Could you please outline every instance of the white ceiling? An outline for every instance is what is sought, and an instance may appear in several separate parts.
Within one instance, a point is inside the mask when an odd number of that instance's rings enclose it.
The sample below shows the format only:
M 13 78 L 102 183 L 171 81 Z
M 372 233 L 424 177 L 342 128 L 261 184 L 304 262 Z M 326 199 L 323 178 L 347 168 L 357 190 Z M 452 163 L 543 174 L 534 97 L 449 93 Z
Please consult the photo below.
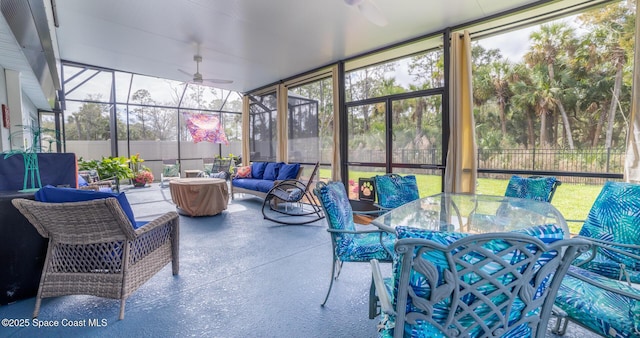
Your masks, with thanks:
M 177 69 L 195 73 L 193 57 L 198 47 L 203 59 L 200 70 L 204 77 L 233 80 L 232 84 L 214 85 L 220 88 L 245 92 L 303 72 L 376 49 L 538 1 L 532 0 L 373 0 L 389 22 L 384 28 L 371 23 L 353 6 L 349 6 L 342 0 L 64 0 L 55 0 L 59 26 L 56 31 L 60 57 L 64 60 L 182 81 L 191 79 Z

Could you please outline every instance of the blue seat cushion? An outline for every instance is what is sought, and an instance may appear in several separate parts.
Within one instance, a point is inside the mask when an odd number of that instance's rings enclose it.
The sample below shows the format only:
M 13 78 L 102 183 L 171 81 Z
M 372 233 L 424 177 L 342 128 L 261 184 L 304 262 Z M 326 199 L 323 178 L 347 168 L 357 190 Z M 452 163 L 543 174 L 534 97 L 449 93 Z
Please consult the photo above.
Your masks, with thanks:
M 258 180 L 258 182 L 256 184 L 256 190 L 262 192 L 266 193 L 274 187 L 275 181 L 271 180 L 267 180 L 263 179 L 264 180 Z
M 635 337 L 640 327 L 640 301 L 617 293 L 611 292 L 567 274 L 563 280 L 556 297 L 555 304 L 566 312 L 568 316 L 604 336 L 611 337 Z M 569 272 L 603 284 L 616 290 L 626 291 L 640 298 L 640 290 L 629 285 L 625 282 L 605 277 L 574 266 L 569 266 Z
M 233 185 L 236 187 L 267 193 L 274 185 L 274 181 L 270 180 L 254 179 L 246 179 L 240 178 L 233 180 Z
M 278 176 L 279 169 L 282 164 L 282 163 L 269 162 L 266 166 L 264 172 L 263 177 L 261 177 L 265 180 L 276 180 Z
M 278 173 L 277 180 L 279 180 L 296 179 L 297 177 L 298 172 L 300 168 L 300 164 L 299 163 L 295 163 L 293 164 L 282 164 L 280 168 Z
M 253 162 L 251 165 L 251 177 L 257 179 L 262 179 L 263 177 L 267 162 Z
M 76 202 L 107 198 L 111 197 L 116 198 L 125 214 L 126 214 L 131 223 L 133 228 L 136 229 L 140 226 L 135 220 L 133 212 L 124 192 L 119 193 L 85 190 L 81 190 L 70 188 L 59 188 L 48 185 L 38 190 L 35 194 L 35 199 L 40 202 L 55 203 Z

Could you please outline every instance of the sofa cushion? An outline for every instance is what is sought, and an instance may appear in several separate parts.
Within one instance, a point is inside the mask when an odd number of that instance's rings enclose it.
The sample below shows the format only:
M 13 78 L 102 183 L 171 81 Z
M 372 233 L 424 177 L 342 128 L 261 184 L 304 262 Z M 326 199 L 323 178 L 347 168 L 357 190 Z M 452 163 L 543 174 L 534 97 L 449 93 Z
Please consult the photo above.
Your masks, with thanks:
M 278 176 L 279 169 L 280 167 L 283 163 L 268 162 L 267 164 L 262 178 L 265 180 L 276 180 Z
M 256 187 L 258 191 L 266 193 L 274 187 L 275 181 L 271 180 L 258 180 Z
M 87 190 L 81 190 L 70 188 L 59 188 L 48 185 L 38 190 L 35 194 L 35 199 L 41 202 L 54 203 L 75 202 L 86 201 L 111 197 L 116 198 L 120 205 L 123 211 L 126 215 L 135 229 L 141 226 L 135 220 L 133 212 L 124 192 L 118 193 Z
M 249 178 L 237 178 L 233 180 L 233 186 L 236 187 L 251 190 L 257 190 L 257 183 L 261 180 Z
M 283 164 L 281 165 L 278 173 L 277 180 L 279 180 L 296 179 L 297 177 L 298 172 L 300 168 L 300 164 L 299 163 L 295 163 L 293 164 Z
M 251 178 L 251 166 L 240 166 L 242 167 L 238 167 L 236 176 L 234 177 L 239 178 Z
M 268 162 L 253 162 L 251 166 L 251 176 L 252 178 L 261 179 L 263 178 L 264 173 L 267 163 Z
M 266 193 L 273 187 L 274 181 L 270 180 L 246 179 L 241 178 L 239 179 L 234 179 L 233 182 L 234 187 L 242 188 L 250 190 L 258 191 Z

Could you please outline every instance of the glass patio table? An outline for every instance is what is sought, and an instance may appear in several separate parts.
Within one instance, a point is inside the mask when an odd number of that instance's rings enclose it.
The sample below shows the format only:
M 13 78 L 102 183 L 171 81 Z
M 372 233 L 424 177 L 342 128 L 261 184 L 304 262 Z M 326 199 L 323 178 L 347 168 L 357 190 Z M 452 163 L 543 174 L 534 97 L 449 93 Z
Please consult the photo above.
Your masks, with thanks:
M 505 232 L 539 225 L 554 224 L 564 229 L 565 237 L 569 239 L 569 229 L 563 216 L 555 207 L 548 203 L 527 199 L 475 194 L 442 193 L 414 201 L 392 210 L 374 219 L 371 223 L 383 230 L 395 233 L 395 226 L 407 226 L 437 231 L 443 231 L 469 233 L 482 233 Z

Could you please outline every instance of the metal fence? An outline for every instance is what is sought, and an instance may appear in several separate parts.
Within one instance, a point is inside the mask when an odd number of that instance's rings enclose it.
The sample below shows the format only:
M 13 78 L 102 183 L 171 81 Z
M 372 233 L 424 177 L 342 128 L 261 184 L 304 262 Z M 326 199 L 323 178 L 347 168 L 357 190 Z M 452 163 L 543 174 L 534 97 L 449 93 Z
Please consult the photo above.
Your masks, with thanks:
M 596 177 L 600 174 L 623 174 L 626 151 L 618 149 L 578 149 L 574 150 L 562 149 L 516 149 L 478 149 L 478 169 L 490 170 L 549 171 L 572 173 L 573 175 L 563 177 L 564 182 L 591 184 L 602 184 L 608 178 Z M 442 157 L 442 149 L 434 148 L 426 149 L 399 149 L 393 151 L 393 162 L 408 164 L 428 164 L 439 165 Z M 385 152 L 381 150 L 349 151 L 349 162 L 379 162 L 385 160 Z M 504 179 L 510 177 L 511 174 L 479 173 L 479 177 Z M 578 173 L 584 175 L 574 175 Z
M 576 150 L 554 149 L 478 149 L 478 168 L 491 169 L 512 169 L 546 171 L 581 172 L 596 173 L 622 173 L 624 167 L 625 153 L 623 150 L 604 149 L 586 149 Z

